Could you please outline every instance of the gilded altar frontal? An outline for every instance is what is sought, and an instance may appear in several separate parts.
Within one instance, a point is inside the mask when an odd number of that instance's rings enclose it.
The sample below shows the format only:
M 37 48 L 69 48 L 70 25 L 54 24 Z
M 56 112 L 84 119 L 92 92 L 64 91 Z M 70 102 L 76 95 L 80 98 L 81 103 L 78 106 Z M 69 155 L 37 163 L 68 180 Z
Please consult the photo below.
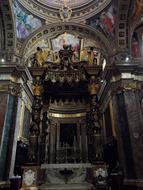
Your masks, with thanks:
M 143 0 L 0 0 L 0 190 L 143 190 L 143 72 Z

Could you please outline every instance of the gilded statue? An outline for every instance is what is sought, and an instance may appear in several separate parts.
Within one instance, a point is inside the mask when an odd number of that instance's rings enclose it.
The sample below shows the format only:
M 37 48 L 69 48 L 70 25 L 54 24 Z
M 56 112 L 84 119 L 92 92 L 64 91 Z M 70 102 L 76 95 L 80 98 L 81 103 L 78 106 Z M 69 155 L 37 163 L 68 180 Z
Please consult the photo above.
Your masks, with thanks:
M 93 64 L 94 56 L 93 50 L 89 50 L 88 53 L 88 62 L 91 66 Z
M 35 96 L 41 96 L 42 90 L 42 86 L 40 84 L 36 83 L 37 84 L 33 85 L 32 90 L 33 88 L 33 92 Z
M 93 95 L 97 94 L 98 88 L 99 90 L 99 85 L 96 81 L 96 80 L 95 76 L 92 76 L 91 78 L 90 85 L 89 83 L 88 89 L 91 95 Z
M 89 65 L 97 64 L 97 57 L 95 56 L 93 47 L 90 47 L 90 49 L 86 49 L 86 48 L 81 51 L 80 54 L 80 61 L 87 61 Z
M 87 49 L 83 49 L 80 53 L 80 61 L 88 61 L 88 53 Z
M 42 50 L 42 48 L 38 47 L 37 46 L 36 58 L 38 66 L 44 66 L 45 62 L 46 60 L 47 62 L 47 60 L 50 55 L 50 51 Z

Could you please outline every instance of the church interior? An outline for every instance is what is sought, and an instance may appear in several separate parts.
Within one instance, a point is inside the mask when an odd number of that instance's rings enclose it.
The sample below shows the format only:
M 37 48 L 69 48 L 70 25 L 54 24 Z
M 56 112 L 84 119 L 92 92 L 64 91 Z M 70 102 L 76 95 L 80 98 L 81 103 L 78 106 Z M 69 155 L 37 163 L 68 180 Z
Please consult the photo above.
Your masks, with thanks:
M 0 0 L 0 190 L 143 190 L 143 75 L 143 0 Z

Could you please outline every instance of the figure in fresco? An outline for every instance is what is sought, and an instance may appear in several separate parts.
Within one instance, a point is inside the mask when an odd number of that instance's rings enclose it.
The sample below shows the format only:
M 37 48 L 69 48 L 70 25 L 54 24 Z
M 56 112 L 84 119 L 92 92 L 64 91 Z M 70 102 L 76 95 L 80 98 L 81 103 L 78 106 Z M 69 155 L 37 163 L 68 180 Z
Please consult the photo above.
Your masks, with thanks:
M 112 35 L 112 36 L 114 35 L 114 31 L 115 19 L 116 19 L 115 14 L 116 11 L 114 6 L 110 6 L 108 10 L 102 12 L 101 15 L 97 16 L 99 17 L 95 16 L 88 20 L 89 25 L 90 25 L 103 33 L 107 36 L 108 35 Z
M 35 17 L 20 7 L 18 3 L 14 0 L 13 2 L 13 6 L 14 14 L 16 18 L 16 29 L 17 37 L 23 39 L 27 37 L 30 33 L 37 29 L 42 25 L 41 20 Z
M 139 42 L 137 38 L 138 37 L 133 36 L 132 43 L 131 44 L 131 48 L 132 56 L 138 58 L 136 57 L 141 57 L 140 46 Z
M 42 50 L 42 48 L 38 47 L 37 46 L 36 59 L 39 66 L 44 66 L 45 62 L 47 61 L 49 56 L 50 56 L 50 52 L 45 50 Z
M 111 13 L 109 12 L 105 13 L 107 12 L 104 12 L 102 13 L 100 18 L 103 25 L 103 27 L 107 33 L 112 34 L 113 32 L 114 19 Z
M 133 15 L 133 19 L 136 20 L 138 19 L 143 10 L 143 0 L 136 0 L 134 11 Z

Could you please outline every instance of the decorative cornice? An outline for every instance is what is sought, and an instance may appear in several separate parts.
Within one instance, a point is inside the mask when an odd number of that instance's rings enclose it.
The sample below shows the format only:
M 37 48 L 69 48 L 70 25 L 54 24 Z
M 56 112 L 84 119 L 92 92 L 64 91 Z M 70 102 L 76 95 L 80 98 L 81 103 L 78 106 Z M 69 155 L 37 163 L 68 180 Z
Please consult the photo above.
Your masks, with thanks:
M 31 101 L 33 100 L 32 89 L 30 82 L 31 80 L 32 82 L 32 77 L 27 67 L 23 66 L 20 67 L 20 66 L 14 64 L 10 64 L 6 63 L 8 64 L 0 64 L 0 82 L 4 83 L 3 84 L 7 81 L 11 81 L 9 82 L 14 83 L 21 86 L 21 90 L 22 88 L 27 94 Z M 14 90 L 18 90 L 13 87 L 11 90 L 12 94 L 14 91 Z M 7 90 L 8 92 L 8 89 Z
M 80 100 L 76 102 L 74 100 L 70 101 L 67 98 L 65 101 L 59 100 L 61 101 L 56 101 L 56 99 L 53 103 L 51 102 L 50 101 L 49 107 L 49 111 L 53 113 L 66 113 L 64 114 L 76 113 L 85 112 L 87 108 L 86 109 L 87 103 L 86 105 L 84 101 L 81 102 Z
M 9 94 L 16 96 L 21 96 L 21 85 L 13 82 L 11 81 L 3 81 L 5 82 L 1 81 L 0 82 L 0 92 L 6 93 Z
M 110 66 L 107 66 L 103 73 L 102 77 L 103 81 L 102 83 L 99 91 L 98 94 L 99 101 L 103 103 L 107 98 L 108 97 L 113 95 L 114 94 L 129 90 L 139 90 L 142 88 L 143 84 L 143 66 L 140 64 L 135 64 L 131 63 L 133 64 L 118 64 Z

